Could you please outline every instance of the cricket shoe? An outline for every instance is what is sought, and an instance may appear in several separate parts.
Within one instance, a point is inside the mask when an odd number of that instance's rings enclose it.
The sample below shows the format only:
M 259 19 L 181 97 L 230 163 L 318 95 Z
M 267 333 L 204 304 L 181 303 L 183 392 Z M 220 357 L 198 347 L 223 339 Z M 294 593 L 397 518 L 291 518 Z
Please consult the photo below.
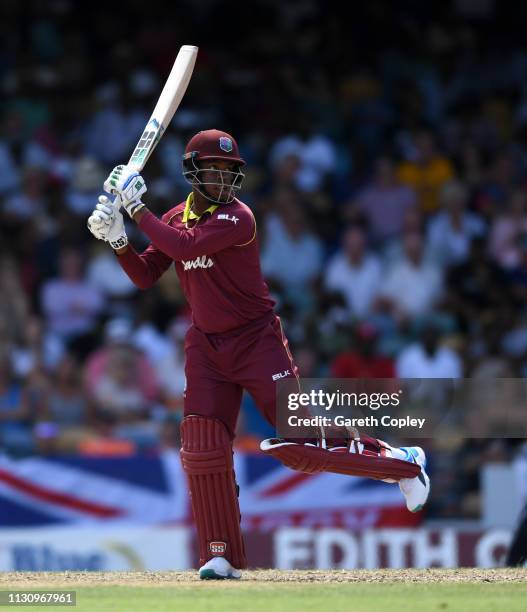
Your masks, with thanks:
M 200 579 L 205 580 L 233 579 L 237 579 L 241 578 L 241 571 L 231 566 L 231 564 L 223 557 L 213 557 L 199 569 L 199 575 Z
M 406 452 L 408 457 L 408 461 L 416 463 L 421 466 L 421 473 L 417 476 L 413 478 L 404 478 L 399 481 L 399 487 L 405 498 L 408 510 L 412 512 L 417 512 L 421 510 L 427 501 L 430 491 L 430 480 L 425 470 L 426 464 L 426 456 L 422 448 L 418 447 L 401 447 L 401 450 Z

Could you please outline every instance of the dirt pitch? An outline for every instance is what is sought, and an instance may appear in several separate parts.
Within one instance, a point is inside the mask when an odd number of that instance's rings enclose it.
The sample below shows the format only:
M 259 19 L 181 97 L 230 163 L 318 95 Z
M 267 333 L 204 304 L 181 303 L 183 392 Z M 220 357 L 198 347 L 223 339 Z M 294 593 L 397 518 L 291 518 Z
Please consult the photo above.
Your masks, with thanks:
M 388 569 L 366 570 L 258 570 L 244 571 L 243 582 L 255 583 L 416 583 L 527 583 L 527 568 L 512 569 L 508 568 L 494 569 L 468 568 L 454 569 Z M 0 574 L 0 591 L 7 587 L 37 589 L 41 587 L 65 587 L 118 586 L 171 587 L 199 582 L 196 571 L 164 571 L 162 572 L 9 572 Z M 240 581 L 222 581 L 221 585 L 236 585 Z

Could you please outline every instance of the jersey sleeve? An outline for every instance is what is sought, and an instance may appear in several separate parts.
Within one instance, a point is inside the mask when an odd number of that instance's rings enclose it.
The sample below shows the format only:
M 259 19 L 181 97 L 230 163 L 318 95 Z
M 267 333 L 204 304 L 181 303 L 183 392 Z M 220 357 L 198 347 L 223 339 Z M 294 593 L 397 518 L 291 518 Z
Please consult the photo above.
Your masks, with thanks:
M 221 208 L 213 213 L 212 218 L 205 224 L 184 230 L 170 226 L 159 219 L 149 211 L 145 213 L 138 226 L 150 239 L 155 246 L 167 256 L 177 261 L 192 259 L 199 256 L 210 255 L 233 246 L 241 247 L 253 241 L 255 234 L 255 221 L 252 212 L 246 207 L 226 214 Z
M 172 259 L 160 250 L 152 243 L 139 255 L 129 243 L 126 253 L 117 256 L 118 261 L 122 268 L 135 285 L 141 289 L 146 289 L 150 287 L 159 279 L 172 263 Z

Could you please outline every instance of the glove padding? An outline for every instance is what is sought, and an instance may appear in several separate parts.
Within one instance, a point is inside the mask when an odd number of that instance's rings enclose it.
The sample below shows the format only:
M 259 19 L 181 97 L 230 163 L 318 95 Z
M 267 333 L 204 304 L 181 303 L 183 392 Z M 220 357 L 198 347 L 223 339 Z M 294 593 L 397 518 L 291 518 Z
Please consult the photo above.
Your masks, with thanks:
M 113 249 L 118 249 L 127 245 L 128 241 L 125 229 L 123 216 L 115 202 L 113 204 L 104 194 L 98 197 L 98 203 L 88 220 L 88 227 L 91 233 L 98 239 L 108 242 Z
M 147 190 L 145 182 L 141 175 L 135 169 L 131 168 L 127 165 L 118 165 L 112 171 L 104 183 L 104 190 L 115 195 L 119 198 L 119 202 L 125 209 L 131 218 L 134 214 L 145 206 L 141 201 L 141 197 Z

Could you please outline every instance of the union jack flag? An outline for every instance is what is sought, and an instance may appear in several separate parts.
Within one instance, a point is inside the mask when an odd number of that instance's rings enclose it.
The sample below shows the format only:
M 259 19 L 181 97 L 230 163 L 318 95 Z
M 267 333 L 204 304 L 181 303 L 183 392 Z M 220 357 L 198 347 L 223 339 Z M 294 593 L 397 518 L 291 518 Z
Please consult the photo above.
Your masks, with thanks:
M 125 521 L 136 524 L 180 524 L 192 522 L 186 481 L 177 451 L 165 451 L 157 456 L 109 457 L 34 457 L 16 460 L 0 455 L 0 526 L 9 527 L 58 524 L 85 524 L 116 521 Z M 235 468 L 240 491 L 240 503 L 244 530 L 271 531 L 278 527 L 292 525 L 345 527 L 356 530 L 381 526 L 410 526 L 420 523 L 420 517 L 407 511 L 398 486 L 372 480 L 327 473 L 310 475 L 289 470 L 272 458 L 261 454 L 236 453 Z

